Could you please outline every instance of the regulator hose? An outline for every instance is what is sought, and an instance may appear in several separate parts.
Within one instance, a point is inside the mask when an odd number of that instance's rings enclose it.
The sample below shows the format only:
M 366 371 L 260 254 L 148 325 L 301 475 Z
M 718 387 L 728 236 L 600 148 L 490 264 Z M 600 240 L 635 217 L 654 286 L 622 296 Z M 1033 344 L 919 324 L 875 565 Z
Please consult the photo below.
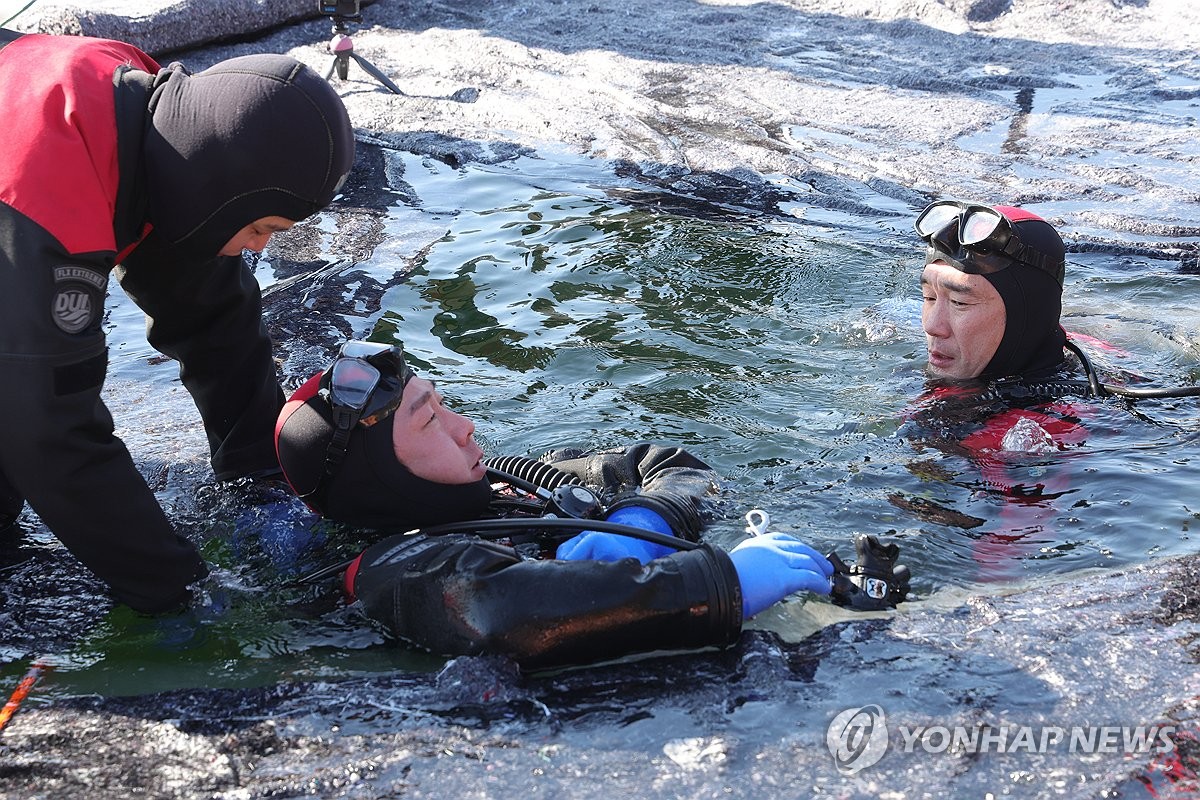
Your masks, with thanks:
M 522 456 L 502 456 L 485 459 L 484 466 L 498 473 L 502 473 L 501 477 L 513 477 L 538 487 L 552 490 L 564 485 L 572 484 L 577 485 L 582 483 L 578 477 L 561 470 L 549 463 Z
M 1076 395 L 1098 397 L 1116 396 L 1132 400 L 1192 397 L 1200 397 L 1200 386 L 1189 386 L 1173 388 L 1134 388 L 1101 382 L 1095 369 L 1084 351 L 1072 341 L 1067 340 L 1064 346 L 1079 358 L 1087 380 L 1064 380 L 1029 383 L 1017 380 L 1010 382 L 1002 380 L 992 382 L 982 394 L 984 400 L 1002 400 L 1057 397 L 1064 395 Z

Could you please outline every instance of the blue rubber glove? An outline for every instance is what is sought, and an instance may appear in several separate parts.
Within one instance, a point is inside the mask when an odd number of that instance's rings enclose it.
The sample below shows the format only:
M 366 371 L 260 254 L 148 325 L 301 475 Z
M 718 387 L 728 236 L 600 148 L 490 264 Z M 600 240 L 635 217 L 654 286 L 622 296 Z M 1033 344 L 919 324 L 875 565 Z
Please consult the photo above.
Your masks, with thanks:
M 555 557 L 561 560 L 585 560 L 614 561 L 632 557 L 643 563 L 677 552 L 674 548 L 618 534 L 593 531 L 585 531 L 559 545 Z M 672 528 L 660 514 L 647 508 L 632 505 L 620 508 L 607 517 L 608 521 L 628 525 L 673 536 Z
M 729 552 L 741 583 L 743 598 L 743 619 L 749 619 L 787 596 L 798 591 L 808 591 L 822 595 L 830 595 L 833 566 L 826 557 L 797 539 L 777 531 L 746 539 Z
M 191 597 L 186 607 L 174 613 L 157 616 L 154 621 L 158 634 L 158 646 L 175 651 L 191 650 L 202 646 L 208 641 L 211 627 L 222 620 L 232 607 L 232 596 L 213 572 L 204 578 L 189 586 Z

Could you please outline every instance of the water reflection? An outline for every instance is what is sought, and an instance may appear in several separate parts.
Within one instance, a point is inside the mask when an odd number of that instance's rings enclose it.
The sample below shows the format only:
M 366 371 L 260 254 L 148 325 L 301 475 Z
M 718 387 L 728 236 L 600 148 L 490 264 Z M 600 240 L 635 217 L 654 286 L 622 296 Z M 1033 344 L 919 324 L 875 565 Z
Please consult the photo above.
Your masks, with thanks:
M 1189 456 L 1195 413 L 1169 419 L 1188 402 L 1101 403 L 1093 412 L 1087 439 L 1076 452 L 1045 455 L 1013 469 L 1043 473 L 1045 489 L 1016 503 L 988 491 L 993 467 L 952 448 L 940 452 L 904 435 L 905 414 L 923 390 L 916 284 L 918 252 L 897 249 L 893 224 L 843 214 L 842 229 L 684 217 L 614 202 L 610 196 L 579 197 L 538 191 L 523 203 L 459 217 L 421 260 L 412 280 L 391 290 L 384 303 L 397 319 L 396 336 L 434 371 L 453 353 L 440 379 L 450 396 L 478 418 L 485 441 L 502 452 L 536 452 L 565 444 L 604 446 L 629 438 L 679 441 L 698 451 L 730 478 L 729 508 L 768 507 L 777 523 L 827 548 L 844 548 L 852 532 L 888 533 L 901 538 L 924 592 L 984 579 L 1032 579 L 1084 567 L 1134 563 L 1150 554 L 1189 552 L 1178 512 L 1167 503 L 1122 505 L 1111 499 L 1123 495 L 1175 497 L 1186 478 L 1175 457 L 1149 473 L 1131 451 Z M 1192 285 L 1144 274 L 1159 264 L 1138 262 L 1143 275 L 1131 280 L 1126 265 L 1086 256 L 1070 263 L 1065 318 L 1071 330 L 1116 339 L 1131 364 L 1168 383 L 1192 380 Z M 1148 311 L 1143 302 L 1157 293 L 1179 314 L 1175 323 Z M 742 533 L 734 515 L 712 531 L 729 543 Z
M 997 491 L 986 461 L 955 446 L 937 446 L 905 427 L 924 388 L 917 280 L 920 256 L 891 197 L 877 199 L 877 215 L 824 210 L 818 223 L 716 211 L 704 218 L 665 211 L 612 174 L 530 158 L 499 166 L 453 169 L 406 154 L 385 152 L 422 202 L 392 206 L 381 219 L 383 242 L 357 263 L 329 251 L 311 261 L 316 276 L 337 263 L 337 286 L 314 299 L 328 328 L 336 318 L 355 334 L 402 341 L 419 371 L 435 379 L 455 408 L 477 420 L 479 440 L 493 454 L 532 454 L 567 445 L 601 447 L 645 439 L 683 444 L 713 464 L 728 482 L 711 539 L 730 546 L 743 535 L 742 515 L 753 506 L 769 510 L 775 527 L 847 556 L 852 535 L 861 532 L 896 538 L 923 597 L 984 581 L 1045 581 L 1065 572 L 1195 551 L 1191 535 L 1200 509 L 1191 498 L 1200 418 L 1195 401 L 1093 402 L 1088 409 L 1088 438 L 1066 452 L 1021 455 L 999 466 L 1044 489 L 1022 495 Z M 155 626 L 117 610 L 102 622 L 77 618 L 89 635 L 72 647 L 75 668 L 57 672 L 58 691 L 132 692 L 191 685 L 250 685 L 286 679 L 436 669 L 442 661 L 391 645 L 343 609 L 323 607 L 287 581 L 355 550 L 354 538 L 330 530 L 288 498 L 207 497 L 185 478 L 164 485 L 184 530 L 202 542 L 230 602 L 224 616 Z M 1197 289 L 1162 262 L 1094 253 L 1069 257 L 1064 324 L 1116 348 L 1092 354 L 1102 369 L 1140 372 L 1170 385 L 1197 381 Z M 143 343 L 140 314 L 118 301 L 110 319 L 122 377 L 164 374 Z M 795 602 L 779 606 L 753 622 L 797 641 L 838 615 L 827 604 Z M 323 342 L 288 341 L 289 352 L 314 351 L 284 364 L 290 381 L 306 376 Z M 137 454 L 154 447 L 151 430 L 125 416 L 123 433 Z M 186 396 L 148 398 L 142 414 L 174 419 Z M 304 282 L 292 263 L 273 280 Z M 259 273 L 271 287 L 270 252 Z M 447 215 L 451 194 L 460 210 Z

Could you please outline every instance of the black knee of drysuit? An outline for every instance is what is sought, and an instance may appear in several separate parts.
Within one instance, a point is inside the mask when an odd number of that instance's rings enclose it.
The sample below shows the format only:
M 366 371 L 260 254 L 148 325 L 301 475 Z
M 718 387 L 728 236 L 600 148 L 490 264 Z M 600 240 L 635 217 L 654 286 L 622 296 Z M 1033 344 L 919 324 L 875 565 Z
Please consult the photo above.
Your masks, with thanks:
M 11 484 L 2 472 L 0 472 L 0 532 L 9 527 L 19 515 L 24 505 L 24 498 Z

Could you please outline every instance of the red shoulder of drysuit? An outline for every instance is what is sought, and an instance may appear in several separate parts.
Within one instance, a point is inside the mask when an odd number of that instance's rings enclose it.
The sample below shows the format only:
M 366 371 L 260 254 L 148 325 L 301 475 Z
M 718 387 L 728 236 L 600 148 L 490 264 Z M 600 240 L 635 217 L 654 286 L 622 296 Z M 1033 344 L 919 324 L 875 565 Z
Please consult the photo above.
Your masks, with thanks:
M 21 122 L 9 126 L 5 133 L 4 156 L 0 161 L 0 200 L 39 225 L 61 243 L 67 253 L 107 252 L 116 250 L 113 223 L 119 180 L 114 76 L 123 65 L 154 74 L 160 67 L 150 56 L 129 44 L 87 37 L 28 34 L 0 49 L 0 107 L 7 119 Z

